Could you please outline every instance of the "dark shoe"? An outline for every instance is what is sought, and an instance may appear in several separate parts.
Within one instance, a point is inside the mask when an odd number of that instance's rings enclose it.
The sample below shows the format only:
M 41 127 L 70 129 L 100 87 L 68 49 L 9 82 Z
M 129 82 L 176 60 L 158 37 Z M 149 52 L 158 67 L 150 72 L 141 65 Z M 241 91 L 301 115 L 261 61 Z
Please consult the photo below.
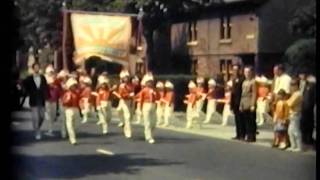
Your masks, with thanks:
M 238 137 L 234 137 L 230 139 L 234 140 L 240 140 L 240 138 Z
M 271 147 L 274 148 L 278 148 L 279 145 L 274 144 L 273 143 Z

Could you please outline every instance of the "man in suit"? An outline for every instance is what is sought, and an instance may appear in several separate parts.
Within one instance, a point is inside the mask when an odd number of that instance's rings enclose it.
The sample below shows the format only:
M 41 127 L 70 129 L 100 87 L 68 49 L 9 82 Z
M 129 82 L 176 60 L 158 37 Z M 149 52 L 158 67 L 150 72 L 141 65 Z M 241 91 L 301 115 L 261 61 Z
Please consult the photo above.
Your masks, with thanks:
M 302 134 L 302 141 L 307 145 L 312 145 L 314 142 L 312 135 L 313 135 L 314 125 L 314 109 L 316 102 L 316 81 L 314 77 L 310 75 L 306 78 L 306 83 L 303 90 L 302 107 L 300 126 Z
M 253 68 L 249 66 L 244 69 L 244 73 L 245 79 L 242 84 L 242 91 L 239 110 L 240 112 L 241 119 L 244 121 L 245 127 L 246 141 L 249 142 L 255 142 L 256 140 L 256 131 L 257 127 L 255 119 L 256 96 L 257 92 L 256 89 L 256 85 L 253 73 Z
M 244 80 L 244 78 L 240 73 L 240 65 L 236 65 L 238 64 L 234 65 L 233 64 L 232 81 L 231 99 L 230 106 L 231 104 L 231 109 L 233 112 L 235 116 L 236 136 L 232 139 L 239 140 L 244 140 L 245 136 L 245 124 L 243 119 L 241 119 L 239 110 L 241 97 L 242 91 L 242 84 Z
M 35 133 L 35 139 L 40 141 L 41 137 L 41 133 L 40 129 L 43 121 L 44 120 L 45 106 L 45 100 L 47 99 L 48 95 L 48 87 L 46 79 L 41 73 L 40 75 L 40 66 L 37 62 L 32 65 L 33 74 L 27 77 L 24 81 L 24 85 L 26 92 L 27 96 L 29 96 L 29 104 L 31 108 L 32 114 L 32 118 L 33 126 Z

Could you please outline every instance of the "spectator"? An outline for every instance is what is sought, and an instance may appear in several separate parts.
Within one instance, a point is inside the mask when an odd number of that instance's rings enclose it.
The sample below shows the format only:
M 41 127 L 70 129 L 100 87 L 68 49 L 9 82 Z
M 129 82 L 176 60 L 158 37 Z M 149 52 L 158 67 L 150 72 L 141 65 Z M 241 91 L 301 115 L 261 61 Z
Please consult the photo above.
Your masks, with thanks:
M 270 86 L 269 81 L 265 76 L 261 76 L 256 78 L 257 84 L 257 102 L 256 117 L 256 121 L 258 126 L 262 126 L 266 120 L 266 118 L 269 119 L 271 118 L 268 113 L 269 111 L 269 105 L 271 98 L 269 95 L 270 89 L 269 84 Z
M 48 85 L 46 79 L 43 75 L 40 74 L 40 67 L 38 63 L 34 63 L 32 66 L 33 72 L 33 74 L 27 77 L 24 82 L 24 85 L 26 92 L 30 99 L 29 102 L 32 112 L 33 127 L 35 132 L 35 136 L 36 140 L 40 140 L 41 138 L 41 133 L 40 129 L 43 121 L 44 120 L 45 106 L 45 101 L 48 96 Z
M 286 95 L 285 91 L 281 89 L 277 94 L 278 98 L 277 96 L 278 101 L 277 101 L 273 118 L 274 126 L 274 138 L 272 147 L 280 147 L 278 148 L 283 149 L 287 148 L 288 144 L 288 138 L 287 131 L 288 125 L 289 111 L 289 107 L 286 101 L 285 102 L 286 96 Z
M 290 85 L 291 77 L 287 74 L 285 73 L 285 69 L 283 65 L 281 64 L 277 65 L 276 65 L 273 70 L 274 74 L 274 79 L 272 91 L 274 94 L 275 95 L 280 91 L 278 90 L 283 89 L 288 95 L 290 92 Z
M 295 79 L 292 79 L 291 84 L 291 94 L 290 98 L 287 101 L 288 106 L 290 107 L 289 116 L 289 125 L 288 132 L 290 140 L 291 148 L 290 146 L 289 150 L 294 151 L 302 151 L 302 143 L 300 126 L 301 110 L 302 101 L 302 97 L 301 93 L 299 89 L 299 80 Z M 311 115 L 312 113 L 312 108 L 311 110 Z M 312 131 L 311 133 L 311 138 L 312 136 Z
M 245 127 L 246 141 L 249 142 L 255 142 L 256 140 L 256 121 L 255 114 L 256 94 L 256 88 L 255 79 L 254 79 L 252 67 L 247 67 L 244 69 L 244 73 L 245 79 L 242 84 L 242 91 L 239 110 L 241 114 L 241 119 L 242 117 L 244 124 L 245 122 Z
M 235 116 L 236 136 L 232 139 L 239 140 L 244 140 L 245 136 L 245 125 L 242 118 L 240 118 L 240 114 L 239 110 L 241 97 L 242 91 L 242 84 L 244 80 L 244 78 L 240 73 L 240 66 L 238 65 L 233 65 L 232 80 L 232 84 L 231 97 L 231 101 L 230 106 L 231 104 L 231 109 L 233 112 Z
M 305 87 L 303 93 L 302 105 L 301 120 L 301 124 L 300 124 L 302 135 L 302 141 L 307 145 L 312 145 L 314 142 L 312 135 L 314 127 L 314 109 L 316 102 L 316 82 L 314 77 L 310 75 L 309 75 L 306 81 Z

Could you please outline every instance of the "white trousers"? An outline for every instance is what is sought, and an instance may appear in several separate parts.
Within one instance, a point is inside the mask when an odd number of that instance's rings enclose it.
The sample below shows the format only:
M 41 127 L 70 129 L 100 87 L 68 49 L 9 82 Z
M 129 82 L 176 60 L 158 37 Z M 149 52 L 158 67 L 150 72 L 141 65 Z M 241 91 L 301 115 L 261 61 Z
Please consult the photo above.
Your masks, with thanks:
M 57 103 L 55 102 L 46 101 L 45 106 L 45 115 L 47 122 L 48 120 L 48 125 L 49 131 L 53 131 L 54 120 L 55 120 L 57 112 Z
M 186 114 L 186 118 L 187 122 L 186 126 L 187 128 L 191 128 L 193 124 L 193 121 L 197 119 L 199 119 L 197 108 L 195 105 L 193 108 L 191 104 L 189 104 L 187 105 Z
M 89 102 L 89 99 L 85 99 L 84 103 L 84 107 L 81 109 L 81 112 L 83 116 L 83 121 L 86 122 L 88 121 L 89 114 L 93 112 L 92 109 L 92 108 Z
M 202 110 L 204 104 L 204 100 L 202 99 L 201 99 L 197 101 L 196 104 L 196 118 L 197 116 L 198 120 L 203 120 L 201 119 L 205 118 L 205 114 Z
M 300 121 L 301 115 L 299 114 L 291 114 L 289 118 L 289 122 L 288 133 L 290 141 L 291 147 L 293 148 L 302 149 L 302 140 L 300 128 Z
M 230 104 L 225 104 L 223 109 L 222 118 L 222 124 L 220 125 L 226 126 L 228 122 L 228 121 L 233 115 L 232 110 L 231 112 Z
M 156 111 L 157 121 L 157 125 L 159 125 L 163 123 L 164 123 L 165 106 L 166 105 L 161 105 L 159 102 L 157 105 L 156 103 Z
M 156 123 L 156 107 L 155 103 L 143 103 L 142 111 L 144 123 L 144 128 L 145 140 L 148 140 L 146 141 L 153 139 L 153 130 L 155 129 Z
M 167 105 L 165 106 L 164 115 L 164 126 L 168 126 L 170 123 L 170 119 L 171 119 L 174 112 L 174 107 L 172 104 L 171 106 Z
M 141 103 L 139 103 L 141 102 L 137 103 L 137 106 L 135 112 L 136 123 L 140 124 L 142 121 L 142 114 Z
M 119 120 L 124 123 L 124 135 L 127 137 L 131 137 L 132 132 L 131 127 L 131 113 L 130 104 L 130 100 L 126 100 L 120 99 L 119 104 L 117 109 L 119 116 Z
M 75 122 L 74 121 L 79 117 L 79 113 L 78 108 L 71 108 L 67 107 L 65 108 L 66 124 L 67 130 L 69 137 L 70 144 L 71 143 L 76 143 L 76 137 L 74 125 Z
M 256 118 L 256 121 L 258 125 L 262 125 L 267 119 L 265 118 L 272 118 L 268 116 L 269 108 L 269 102 L 267 100 L 263 100 L 263 98 L 259 97 L 257 100 Z
M 206 117 L 204 122 L 207 123 L 209 123 L 213 115 L 214 116 L 220 116 L 218 112 L 216 110 L 216 100 L 214 99 L 210 99 L 209 101 L 208 99 L 206 113 Z
M 111 121 L 112 115 L 112 105 L 110 101 L 103 101 L 99 107 L 97 107 L 98 111 L 99 122 L 101 123 L 103 133 L 107 133 L 108 129 L 108 126 Z

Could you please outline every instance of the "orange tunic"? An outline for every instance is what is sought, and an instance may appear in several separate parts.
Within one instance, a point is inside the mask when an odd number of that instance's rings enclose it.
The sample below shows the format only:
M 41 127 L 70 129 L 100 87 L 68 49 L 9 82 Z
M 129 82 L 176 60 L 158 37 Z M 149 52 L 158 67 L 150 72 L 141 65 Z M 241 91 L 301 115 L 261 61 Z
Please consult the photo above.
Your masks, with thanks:
M 84 105 L 86 101 L 90 104 L 92 104 L 92 91 L 90 87 L 87 87 L 83 88 L 80 92 L 80 97 L 79 97 L 80 99 L 79 104 L 80 108 L 84 108 Z
M 110 95 L 111 94 L 109 90 L 110 89 L 105 88 L 107 89 L 99 88 L 97 92 L 98 94 L 98 96 L 96 98 L 96 105 L 99 106 L 100 106 L 102 101 L 109 101 Z
M 197 97 L 200 99 L 204 96 L 206 95 L 205 89 L 202 87 L 197 87 L 196 90 Z
M 211 88 L 209 88 L 207 95 L 207 99 L 210 100 L 215 98 L 215 89 Z
M 71 107 L 76 108 L 78 107 L 79 97 L 77 93 L 73 91 L 68 90 L 68 91 L 65 92 L 62 98 L 62 102 L 63 106 L 67 107 Z
M 160 101 L 160 105 L 165 105 L 165 102 L 164 104 L 163 100 L 165 96 L 165 91 L 163 90 L 159 91 L 156 91 L 156 97 L 157 95 L 156 100 L 159 101 Z
M 187 100 L 186 101 L 187 104 L 191 104 L 193 108 L 195 106 L 196 102 L 198 99 L 196 92 L 190 92 L 190 93 L 186 95 Z
M 119 94 L 121 99 L 127 100 L 130 99 L 130 94 L 133 93 L 134 89 L 133 89 L 132 85 L 123 83 L 121 84 L 120 85 L 118 90 L 118 94 Z
M 157 93 L 154 89 L 149 87 L 146 87 L 142 89 L 140 97 L 141 97 L 141 105 L 142 107 L 143 103 L 155 103 L 157 97 Z
M 169 104 L 169 106 L 172 106 L 174 102 L 175 98 L 175 93 L 172 91 L 168 91 L 170 92 L 166 92 L 163 99 L 165 102 Z

